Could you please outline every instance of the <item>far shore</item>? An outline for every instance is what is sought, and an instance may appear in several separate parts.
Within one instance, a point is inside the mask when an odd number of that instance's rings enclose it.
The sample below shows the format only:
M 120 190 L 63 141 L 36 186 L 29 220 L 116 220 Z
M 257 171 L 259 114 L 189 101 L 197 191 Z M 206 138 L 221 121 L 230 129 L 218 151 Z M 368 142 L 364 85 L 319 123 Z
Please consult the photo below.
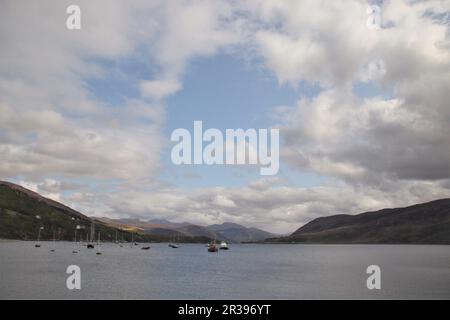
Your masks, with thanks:
M 439 245 L 449 246 L 450 243 L 359 243 L 357 242 L 353 243 L 349 242 L 337 243 L 324 243 L 316 242 L 318 243 L 308 242 L 266 242 L 262 241 L 260 242 L 255 241 L 251 242 L 231 243 L 231 245 L 236 244 L 257 244 L 262 245 L 266 244 L 277 245 L 306 245 L 310 246 L 321 245 L 340 245 L 338 246 L 347 245 L 351 246 L 356 245 L 416 245 L 430 245 L 434 246 Z M 18 239 L 0 239 L 0 243 L 23 242 L 36 242 L 36 240 L 30 239 L 26 240 Z M 163 241 L 159 242 L 137 242 L 140 244 L 165 243 L 170 243 L 168 242 Z M 183 242 L 180 244 L 201 244 L 203 243 L 197 242 Z M 47 242 L 52 242 L 54 241 L 49 239 L 47 240 L 41 240 L 40 242 L 46 243 Z M 72 242 L 74 241 L 60 240 L 55 241 L 58 242 Z M 102 243 L 116 243 L 113 241 L 102 241 Z M 132 242 L 124 242 L 121 244 L 129 244 Z
M 13 239 L 1 239 L 0 237 L 0 243 L 3 242 L 16 242 L 21 241 L 23 240 Z

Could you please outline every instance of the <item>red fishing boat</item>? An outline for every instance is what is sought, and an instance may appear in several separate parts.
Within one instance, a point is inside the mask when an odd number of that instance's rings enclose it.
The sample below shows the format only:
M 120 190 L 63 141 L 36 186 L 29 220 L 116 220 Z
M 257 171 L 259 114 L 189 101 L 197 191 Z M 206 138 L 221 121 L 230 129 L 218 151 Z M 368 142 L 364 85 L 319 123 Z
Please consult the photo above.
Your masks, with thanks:
M 208 247 L 208 252 L 218 252 L 218 248 L 215 242 L 215 241 L 211 243 L 210 243 Z

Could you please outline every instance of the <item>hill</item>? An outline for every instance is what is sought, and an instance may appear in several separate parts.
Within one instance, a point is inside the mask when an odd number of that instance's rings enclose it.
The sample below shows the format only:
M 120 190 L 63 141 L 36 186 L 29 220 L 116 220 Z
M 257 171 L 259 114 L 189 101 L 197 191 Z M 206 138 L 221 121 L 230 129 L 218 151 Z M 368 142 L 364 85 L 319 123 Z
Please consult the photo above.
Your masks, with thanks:
M 101 237 L 106 241 L 111 240 L 115 240 L 116 232 L 126 241 L 131 241 L 131 231 L 134 231 L 134 239 L 137 241 L 162 241 L 166 238 L 146 234 L 137 230 L 129 230 L 118 227 L 112 227 L 98 220 L 90 218 L 83 214 L 75 210 L 56 201 L 43 197 L 37 193 L 10 182 L 0 181 L 0 238 L 9 239 L 34 240 L 37 236 L 39 228 L 43 228 L 41 231 L 41 239 L 45 240 L 52 239 L 54 231 L 58 240 L 73 240 L 75 236 L 75 230 L 79 225 L 77 233 L 79 238 L 86 239 L 93 223 L 96 231 L 101 233 Z
M 362 243 L 379 244 L 383 243 L 402 244 L 450 244 L 450 199 L 442 199 L 402 208 L 393 208 L 353 215 L 336 215 L 318 218 L 306 224 L 287 237 L 271 239 L 267 241 L 276 242 L 313 243 Z
M 197 225 L 184 222 L 178 223 L 171 222 L 163 219 L 154 219 L 147 221 L 142 221 L 135 219 L 117 219 L 117 220 L 102 218 L 102 221 L 107 221 L 113 225 L 126 225 L 130 228 L 138 228 L 143 231 L 150 234 L 169 236 L 176 236 L 181 241 L 189 239 L 194 242 L 199 242 L 198 239 L 208 240 L 215 239 L 219 241 L 225 241 L 233 243 L 236 243 L 248 241 L 260 241 L 269 238 L 275 237 L 276 235 L 260 229 L 254 228 L 250 228 L 234 223 L 229 223 L 217 224 L 206 226 Z

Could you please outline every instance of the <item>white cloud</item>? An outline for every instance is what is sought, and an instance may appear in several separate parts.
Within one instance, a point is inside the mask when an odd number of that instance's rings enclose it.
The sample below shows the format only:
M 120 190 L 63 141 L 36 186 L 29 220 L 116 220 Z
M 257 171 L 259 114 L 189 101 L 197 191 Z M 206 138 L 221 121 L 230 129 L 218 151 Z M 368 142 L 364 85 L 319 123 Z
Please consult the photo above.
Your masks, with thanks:
M 141 81 L 140 88 L 143 95 L 149 97 L 159 100 L 159 99 L 164 98 L 177 92 L 182 88 L 181 83 L 177 80 L 169 79 L 171 80 L 159 80 Z
M 255 36 L 256 44 L 267 68 L 273 71 L 281 83 L 288 82 L 295 86 L 302 80 L 326 86 L 346 84 L 352 79 L 353 74 L 359 70 L 367 61 L 370 51 L 379 35 L 366 27 L 367 13 L 366 14 L 367 2 L 363 1 L 346 1 L 342 2 L 316 1 L 292 1 L 276 2 L 264 0 L 249 1 L 258 20 L 269 27 L 258 30 Z
M 182 89 L 181 78 L 190 58 L 213 55 L 218 48 L 233 41 L 233 34 L 224 29 L 221 22 L 230 12 L 227 4 L 196 1 L 181 3 L 177 1 L 138 1 L 131 3 L 120 1 L 82 1 L 78 3 L 82 12 L 82 28 L 78 31 L 68 31 L 65 26 L 67 1 L 18 2 L 6 1 L 2 6 L 0 21 L 0 42 L 2 46 L 2 55 L 0 61 L 0 110 L 2 114 L 0 144 L 2 159 L 0 166 L 0 175 L 4 177 L 48 175 L 131 180 L 158 172 L 162 146 L 161 127 L 164 122 L 164 109 L 158 101 L 152 104 L 147 103 L 147 98 L 159 100 Z M 159 72 L 153 80 L 128 79 L 130 83 L 140 84 L 142 97 L 125 97 L 126 101 L 119 106 L 112 106 L 105 102 L 103 97 L 94 96 L 88 81 L 93 78 L 101 80 L 109 76 L 107 64 L 113 61 L 134 58 L 154 61 Z
M 236 205 L 233 200 L 230 199 L 225 196 L 221 195 L 216 195 L 214 199 L 213 204 L 218 205 L 216 206 L 227 208 L 231 208 L 236 207 Z
M 447 26 L 434 21 L 426 12 L 443 12 L 442 1 L 410 3 L 398 1 L 386 3 L 382 8 L 383 18 L 392 25 L 374 32 L 379 33 L 361 59 L 361 50 L 354 48 L 344 39 L 341 49 L 353 56 L 355 61 L 368 61 L 350 76 L 348 85 L 337 84 L 323 91 L 312 100 L 301 99 L 296 107 L 279 111 L 285 118 L 282 133 L 285 139 L 284 156 L 295 167 L 341 178 L 357 183 L 379 183 L 386 178 L 392 181 L 407 179 L 437 180 L 450 178 L 450 130 L 450 120 L 448 107 L 450 80 L 450 61 L 449 48 L 443 44 L 449 43 Z M 388 90 L 391 97 L 358 98 L 350 86 L 359 79 Z M 352 30 L 348 30 L 348 37 L 353 38 Z M 336 60 L 328 63 L 343 63 Z

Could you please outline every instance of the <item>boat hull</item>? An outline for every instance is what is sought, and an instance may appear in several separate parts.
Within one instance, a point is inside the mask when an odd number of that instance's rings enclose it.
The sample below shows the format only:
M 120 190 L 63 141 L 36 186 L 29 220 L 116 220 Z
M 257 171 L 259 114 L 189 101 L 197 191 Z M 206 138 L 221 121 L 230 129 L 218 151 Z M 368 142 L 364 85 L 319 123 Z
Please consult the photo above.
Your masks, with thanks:
M 212 245 L 208 247 L 208 252 L 218 252 L 218 248 L 214 245 Z

